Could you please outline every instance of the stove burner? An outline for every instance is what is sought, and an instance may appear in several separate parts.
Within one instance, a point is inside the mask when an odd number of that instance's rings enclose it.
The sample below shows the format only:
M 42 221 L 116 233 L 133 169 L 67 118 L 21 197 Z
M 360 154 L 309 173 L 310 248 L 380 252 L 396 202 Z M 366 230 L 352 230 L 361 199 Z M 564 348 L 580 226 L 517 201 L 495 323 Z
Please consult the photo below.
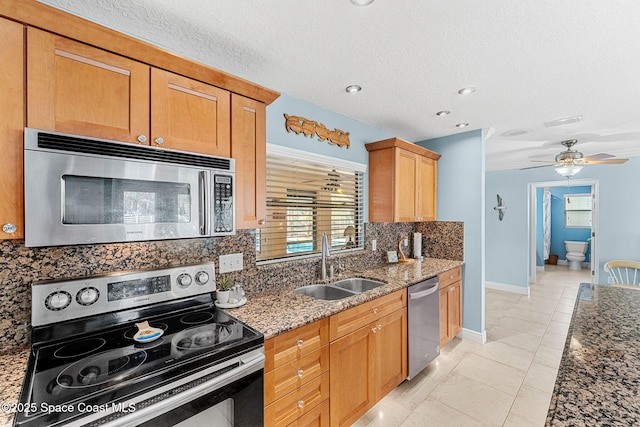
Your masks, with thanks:
M 106 344 L 106 340 L 101 338 L 91 338 L 65 345 L 59 348 L 54 352 L 54 356 L 58 358 L 70 358 L 87 355 L 101 348 Z
M 105 352 L 85 358 L 70 365 L 60 372 L 57 378 L 58 385 L 64 388 L 80 388 L 104 384 L 113 382 L 126 380 L 126 374 L 133 371 L 145 362 L 147 355 L 146 351 L 139 349 L 119 349 Z M 74 385 L 70 384 L 67 377 L 73 378 L 77 378 L 78 384 Z
M 68 375 L 62 375 L 52 380 L 47 384 L 46 388 L 46 392 L 51 395 L 55 397 L 60 397 L 65 390 L 65 388 L 71 386 L 73 382 L 73 378 Z
M 134 335 L 138 332 L 138 328 L 134 327 L 130 329 L 129 329 L 123 334 L 126 339 L 133 340 Z M 164 323 L 158 323 L 151 323 L 150 326 L 154 328 L 162 329 L 165 333 L 167 331 L 168 325 Z M 149 343 L 153 342 L 154 341 L 149 341 Z
M 203 323 L 208 321 L 213 318 L 213 314 L 209 312 L 198 312 L 196 313 L 188 314 L 182 317 L 180 320 L 183 324 L 192 325 Z
M 176 349 L 181 350 L 193 350 L 212 347 L 230 340 L 242 337 L 242 330 L 232 325 L 228 325 L 210 324 L 186 330 L 177 335 L 173 341 Z

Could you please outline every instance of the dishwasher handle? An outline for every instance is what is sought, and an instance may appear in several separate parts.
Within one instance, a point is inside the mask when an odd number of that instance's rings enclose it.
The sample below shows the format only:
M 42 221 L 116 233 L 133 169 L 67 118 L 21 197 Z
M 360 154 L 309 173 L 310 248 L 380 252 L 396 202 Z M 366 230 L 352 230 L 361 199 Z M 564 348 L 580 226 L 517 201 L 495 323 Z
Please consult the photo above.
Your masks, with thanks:
M 425 297 L 434 293 L 439 289 L 438 283 L 435 283 L 432 287 L 426 290 L 418 292 L 413 293 L 409 293 L 409 299 L 412 300 L 419 299 Z

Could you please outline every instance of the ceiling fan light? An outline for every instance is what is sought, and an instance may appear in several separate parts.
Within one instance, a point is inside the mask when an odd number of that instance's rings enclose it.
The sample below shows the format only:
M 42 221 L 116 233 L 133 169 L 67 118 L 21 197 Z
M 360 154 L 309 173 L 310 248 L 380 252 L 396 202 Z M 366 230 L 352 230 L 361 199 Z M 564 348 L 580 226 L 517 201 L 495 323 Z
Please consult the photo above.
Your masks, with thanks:
M 583 166 L 579 165 L 563 165 L 556 167 L 554 170 L 560 175 L 568 178 L 573 176 L 580 172 L 582 170 Z

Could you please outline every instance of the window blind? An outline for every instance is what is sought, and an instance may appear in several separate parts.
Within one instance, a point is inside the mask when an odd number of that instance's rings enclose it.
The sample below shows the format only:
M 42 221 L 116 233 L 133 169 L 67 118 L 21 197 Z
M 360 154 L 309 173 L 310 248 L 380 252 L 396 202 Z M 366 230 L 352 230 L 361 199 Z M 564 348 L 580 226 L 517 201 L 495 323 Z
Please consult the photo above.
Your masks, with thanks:
M 589 192 L 584 194 L 566 194 L 564 197 L 565 223 L 565 227 L 570 228 L 590 228 L 592 225 L 592 196 Z
M 266 189 L 267 209 L 265 227 L 256 231 L 256 249 L 258 261 L 286 259 L 320 253 L 322 233 L 327 232 L 331 250 L 362 248 L 364 240 L 363 229 L 363 173 L 341 165 L 333 165 L 267 152 L 267 176 Z

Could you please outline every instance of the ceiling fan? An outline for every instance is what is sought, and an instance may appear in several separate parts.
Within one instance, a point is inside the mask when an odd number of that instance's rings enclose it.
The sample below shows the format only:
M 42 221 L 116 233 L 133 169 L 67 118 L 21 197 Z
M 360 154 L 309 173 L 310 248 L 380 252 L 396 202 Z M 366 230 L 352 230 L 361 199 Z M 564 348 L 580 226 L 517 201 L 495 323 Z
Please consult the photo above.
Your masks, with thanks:
M 578 142 L 576 139 L 566 140 L 560 143 L 568 149 L 555 156 L 555 162 L 551 163 L 543 160 L 531 160 L 534 161 L 542 161 L 548 163 L 544 165 L 521 168 L 521 170 L 535 168 L 555 166 L 555 171 L 559 174 L 566 177 L 570 177 L 578 173 L 584 165 L 599 164 L 620 164 L 624 163 L 629 159 L 616 158 L 612 155 L 604 153 L 600 153 L 585 157 L 583 153 L 571 148 Z

